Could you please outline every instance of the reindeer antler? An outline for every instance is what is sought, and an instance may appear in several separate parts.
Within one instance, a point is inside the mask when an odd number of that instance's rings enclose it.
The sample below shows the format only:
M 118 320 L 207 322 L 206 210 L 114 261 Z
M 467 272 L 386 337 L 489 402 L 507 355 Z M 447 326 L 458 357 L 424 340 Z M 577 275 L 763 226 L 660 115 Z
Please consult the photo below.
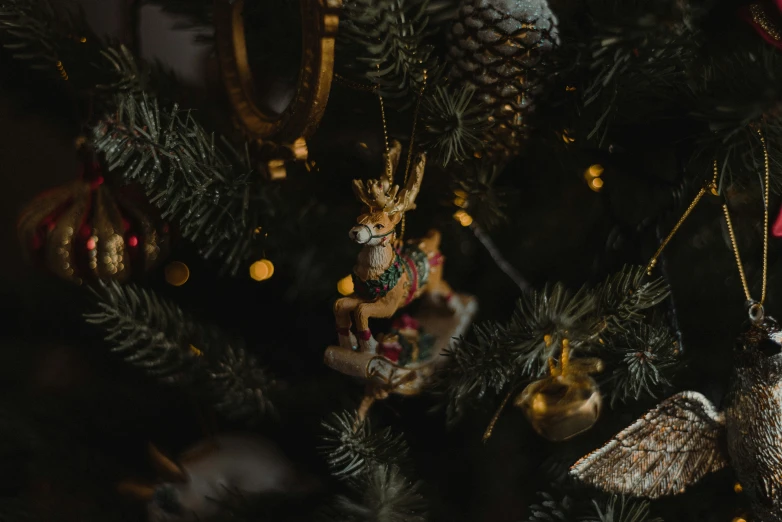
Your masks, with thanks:
M 400 190 L 388 214 L 394 214 L 400 212 L 406 212 L 416 208 L 415 200 L 419 192 L 423 177 L 426 161 L 425 153 L 419 153 L 416 157 L 413 167 L 404 189 Z
M 394 141 L 391 150 L 385 155 L 386 163 L 386 169 L 379 179 L 368 180 L 364 182 L 360 180 L 354 180 L 353 185 L 356 197 L 371 209 L 384 211 L 393 214 L 414 209 L 415 205 L 414 201 L 420 189 L 425 167 L 426 159 L 423 153 L 418 154 L 410 176 L 405 186 L 401 191 L 398 185 L 391 185 L 393 173 L 397 166 L 401 155 L 401 145 L 398 141 Z
M 389 211 L 393 206 L 400 187 L 393 185 L 393 175 L 397 167 L 401 154 L 401 144 L 395 140 L 392 144 L 391 148 L 384 156 L 384 170 L 379 179 L 375 179 L 364 182 L 360 180 L 354 180 L 353 185 L 357 198 L 371 209 Z

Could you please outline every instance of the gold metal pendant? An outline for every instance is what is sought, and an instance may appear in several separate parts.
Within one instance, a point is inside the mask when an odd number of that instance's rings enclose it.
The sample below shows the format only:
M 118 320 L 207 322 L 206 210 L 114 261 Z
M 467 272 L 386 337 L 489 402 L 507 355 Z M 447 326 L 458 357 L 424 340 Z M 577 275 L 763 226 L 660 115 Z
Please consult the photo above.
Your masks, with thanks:
M 343 0 L 299 0 L 302 41 L 302 53 L 297 82 L 292 98 L 282 110 L 271 108 L 262 94 L 251 67 L 245 28 L 244 11 L 246 2 L 242 0 L 216 0 L 214 15 L 217 54 L 227 95 L 239 125 L 248 138 L 258 145 L 259 160 L 271 179 L 278 179 L 286 177 L 285 163 L 294 160 L 305 160 L 307 156 L 306 139 L 313 134 L 323 115 L 329 96 L 333 74 L 335 37 L 339 21 L 338 12 Z
M 575 373 L 550 377 L 530 383 L 514 401 L 515 406 L 520 407 L 536 432 L 550 441 L 562 441 L 567 440 L 591 428 L 597 420 L 601 411 L 602 399 L 597 383 L 586 374 Z

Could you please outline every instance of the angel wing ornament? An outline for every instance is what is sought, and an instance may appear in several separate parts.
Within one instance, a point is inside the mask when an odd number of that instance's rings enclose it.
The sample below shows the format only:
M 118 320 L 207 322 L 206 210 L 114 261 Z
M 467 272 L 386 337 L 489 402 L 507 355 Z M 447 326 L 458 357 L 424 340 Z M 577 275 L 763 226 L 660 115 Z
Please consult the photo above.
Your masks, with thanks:
M 762 522 L 782 522 L 782 334 L 774 318 L 766 317 L 754 323 L 738 338 L 735 350 L 734 375 L 722 414 L 699 392 L 686 391 L 668 398 L 602 447 L 578 461 L 571 469 L 571 474 L 587 483 L 612 492 L 650 498 L 680 493 L 707 474 L 729 465 L 733 466 L 744 490 L 749 496 L 756 519 Z

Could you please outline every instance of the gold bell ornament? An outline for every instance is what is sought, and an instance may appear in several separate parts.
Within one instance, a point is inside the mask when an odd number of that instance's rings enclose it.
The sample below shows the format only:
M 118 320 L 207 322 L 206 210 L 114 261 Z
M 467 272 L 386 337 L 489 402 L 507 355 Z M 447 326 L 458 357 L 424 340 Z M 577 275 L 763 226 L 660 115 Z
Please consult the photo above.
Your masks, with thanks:
M 565 339 L 562 343 L 562 349 L 559 361 L 549 360 L 549 376 L 531 383 L 514 399 L 513 404 L 521 409 L 536 432 L 548 440 L 556 442 L 568 440 L 590 429 L 598 420 L 602 405 L 602 399 L 597 382 L 589 375 L 603 371 L 603 362 L 596 358 L 582 358 L 570 360 L 570 343 Z M 501 412 L 513 393 L 512 390 L 506 397 L 492 420 L 484 435 L 484 441 L 490 437 Z

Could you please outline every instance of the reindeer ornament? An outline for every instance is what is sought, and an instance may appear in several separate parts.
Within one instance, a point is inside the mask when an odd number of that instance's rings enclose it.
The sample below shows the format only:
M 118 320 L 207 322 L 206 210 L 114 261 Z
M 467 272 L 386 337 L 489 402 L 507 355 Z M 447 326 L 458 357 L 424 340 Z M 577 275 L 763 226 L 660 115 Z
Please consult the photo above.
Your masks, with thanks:
M 354 192 L 366 208 L 348 234 L 351 239 L 362 246 L 353 274 L 354 294 L 336 301 L 334 309 L 340 346 L 329 347 L 324 358 L 328 365 L 344 373 L 366 379 L 385 390 L 406 394 L 417 393 L 433 370 L 432 364 L 455 336 L 462 334 L 474 315 L 477 307 L 474 297 L 455 295 L 443 277 L 444 258 L 439 250 L 440 232 L 431 229 L 425 237 L 403 243 L 397 239 L 396 230 L 406 212 L 415 208 L 415 200 L 421 186 L 426 160 L 424 153 L 416 157 L 404 188 L 394 185 L 392 177 L 401 157 L 401 144 L 395 141 L 385 156 L 386 170 L 379 179 L 366 181 L 354 180 Z M 399 320 L 406 325 L 395 335 L 386 335 L 375 338 L 369 328 L 369 318 L 391 318 L 398 310 L 422 296 L 426 297 L 431 307 L 416 318 L 403 317 Z M 436 338 L 427 360 L 415 359 L 401 363 L 384 355 L 388 345 L 417 343 L 421 338 L 421 327 Z M 355 318 L 355 334 L 350 330 Z

